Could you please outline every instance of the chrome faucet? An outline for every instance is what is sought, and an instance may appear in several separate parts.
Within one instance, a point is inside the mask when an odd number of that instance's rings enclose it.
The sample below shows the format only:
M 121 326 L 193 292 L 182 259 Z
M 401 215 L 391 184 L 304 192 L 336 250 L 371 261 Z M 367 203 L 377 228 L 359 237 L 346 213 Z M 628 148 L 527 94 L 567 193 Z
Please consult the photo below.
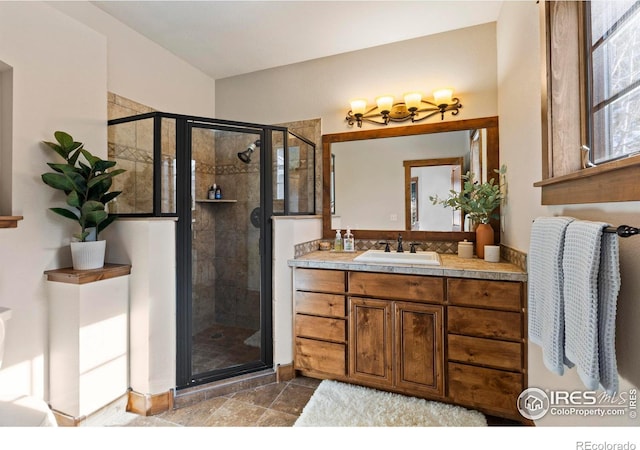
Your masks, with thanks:
M 402 236 L 400 233 L 398 236 L 397 244 L 398 243 L 396 252 L 404 252 L 402 241 Z

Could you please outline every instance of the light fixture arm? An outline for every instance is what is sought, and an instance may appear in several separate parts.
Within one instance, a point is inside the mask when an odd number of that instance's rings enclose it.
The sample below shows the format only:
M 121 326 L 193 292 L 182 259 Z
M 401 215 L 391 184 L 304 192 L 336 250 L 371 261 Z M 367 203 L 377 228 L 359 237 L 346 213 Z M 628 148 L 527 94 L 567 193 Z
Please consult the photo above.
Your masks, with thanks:
M 458 115 L 459 109 L 463 107 L 458 98 L 451 98 L 452 103 L 448 103 L 436 104 L 430 101 L 422 99 L 420 103 L 426 105 L 419 108 L 407 108 L 404 102 L 395 102 L 389 111 L 382 111 L 376 106 L 372 107 L 362 114 L 354 114 L 352 110 L 349 110 L 345 119 L 351 127 L 356 123 L 359 128 L 365 122 L 381 125 L 386 125 L 390 122 L 400 122 L 410 120 L 414 123 L 427 119 L 437 114 L 441 114 L 442 121 L 446 112 L 450 111 L 453 116 Z

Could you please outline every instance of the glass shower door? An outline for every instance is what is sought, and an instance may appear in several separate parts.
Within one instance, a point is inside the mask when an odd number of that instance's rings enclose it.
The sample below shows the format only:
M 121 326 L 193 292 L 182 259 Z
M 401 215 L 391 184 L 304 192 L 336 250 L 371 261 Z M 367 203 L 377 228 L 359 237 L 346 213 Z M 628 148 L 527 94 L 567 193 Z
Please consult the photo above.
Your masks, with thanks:
M 265 365 L 266 361 L 262 328 L 262 288 L 264 284 L 263 255 L 261 251 L 263 229 L 261 215 L 262 194 L 261 163 L 263 134 L 261 130 L 235 129 L 205 124 L 191 124 L 187 134 L 191 147 L 192 168 L 191 240 L 191 384 L 228 377 L 230 373 L 241 373 Z

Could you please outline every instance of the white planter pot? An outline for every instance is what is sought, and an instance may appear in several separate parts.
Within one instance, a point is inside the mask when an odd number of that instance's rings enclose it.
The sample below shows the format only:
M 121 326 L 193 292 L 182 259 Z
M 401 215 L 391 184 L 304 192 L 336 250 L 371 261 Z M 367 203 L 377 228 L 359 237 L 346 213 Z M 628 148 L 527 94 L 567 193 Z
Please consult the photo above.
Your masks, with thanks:
M 106 246 L 106 240 L 101 240 L 99 241 L 75 242 L 70 243 L 72 257 L 73 267 L 74 270 L 85 270 L 102 268 L 104 266 L 104 262 Z

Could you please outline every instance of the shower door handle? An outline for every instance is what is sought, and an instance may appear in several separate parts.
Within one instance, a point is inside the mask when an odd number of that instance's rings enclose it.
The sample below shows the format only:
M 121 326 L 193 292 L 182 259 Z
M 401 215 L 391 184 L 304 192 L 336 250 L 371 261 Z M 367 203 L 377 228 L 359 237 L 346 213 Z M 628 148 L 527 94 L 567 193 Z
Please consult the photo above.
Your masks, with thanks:
M 192 236 L 192 240 L 195 240 L 196 238 L 196 231 L 194 225 L 196 223 L 196 219 L 192 219 L 191 222 L 191 228 Z

